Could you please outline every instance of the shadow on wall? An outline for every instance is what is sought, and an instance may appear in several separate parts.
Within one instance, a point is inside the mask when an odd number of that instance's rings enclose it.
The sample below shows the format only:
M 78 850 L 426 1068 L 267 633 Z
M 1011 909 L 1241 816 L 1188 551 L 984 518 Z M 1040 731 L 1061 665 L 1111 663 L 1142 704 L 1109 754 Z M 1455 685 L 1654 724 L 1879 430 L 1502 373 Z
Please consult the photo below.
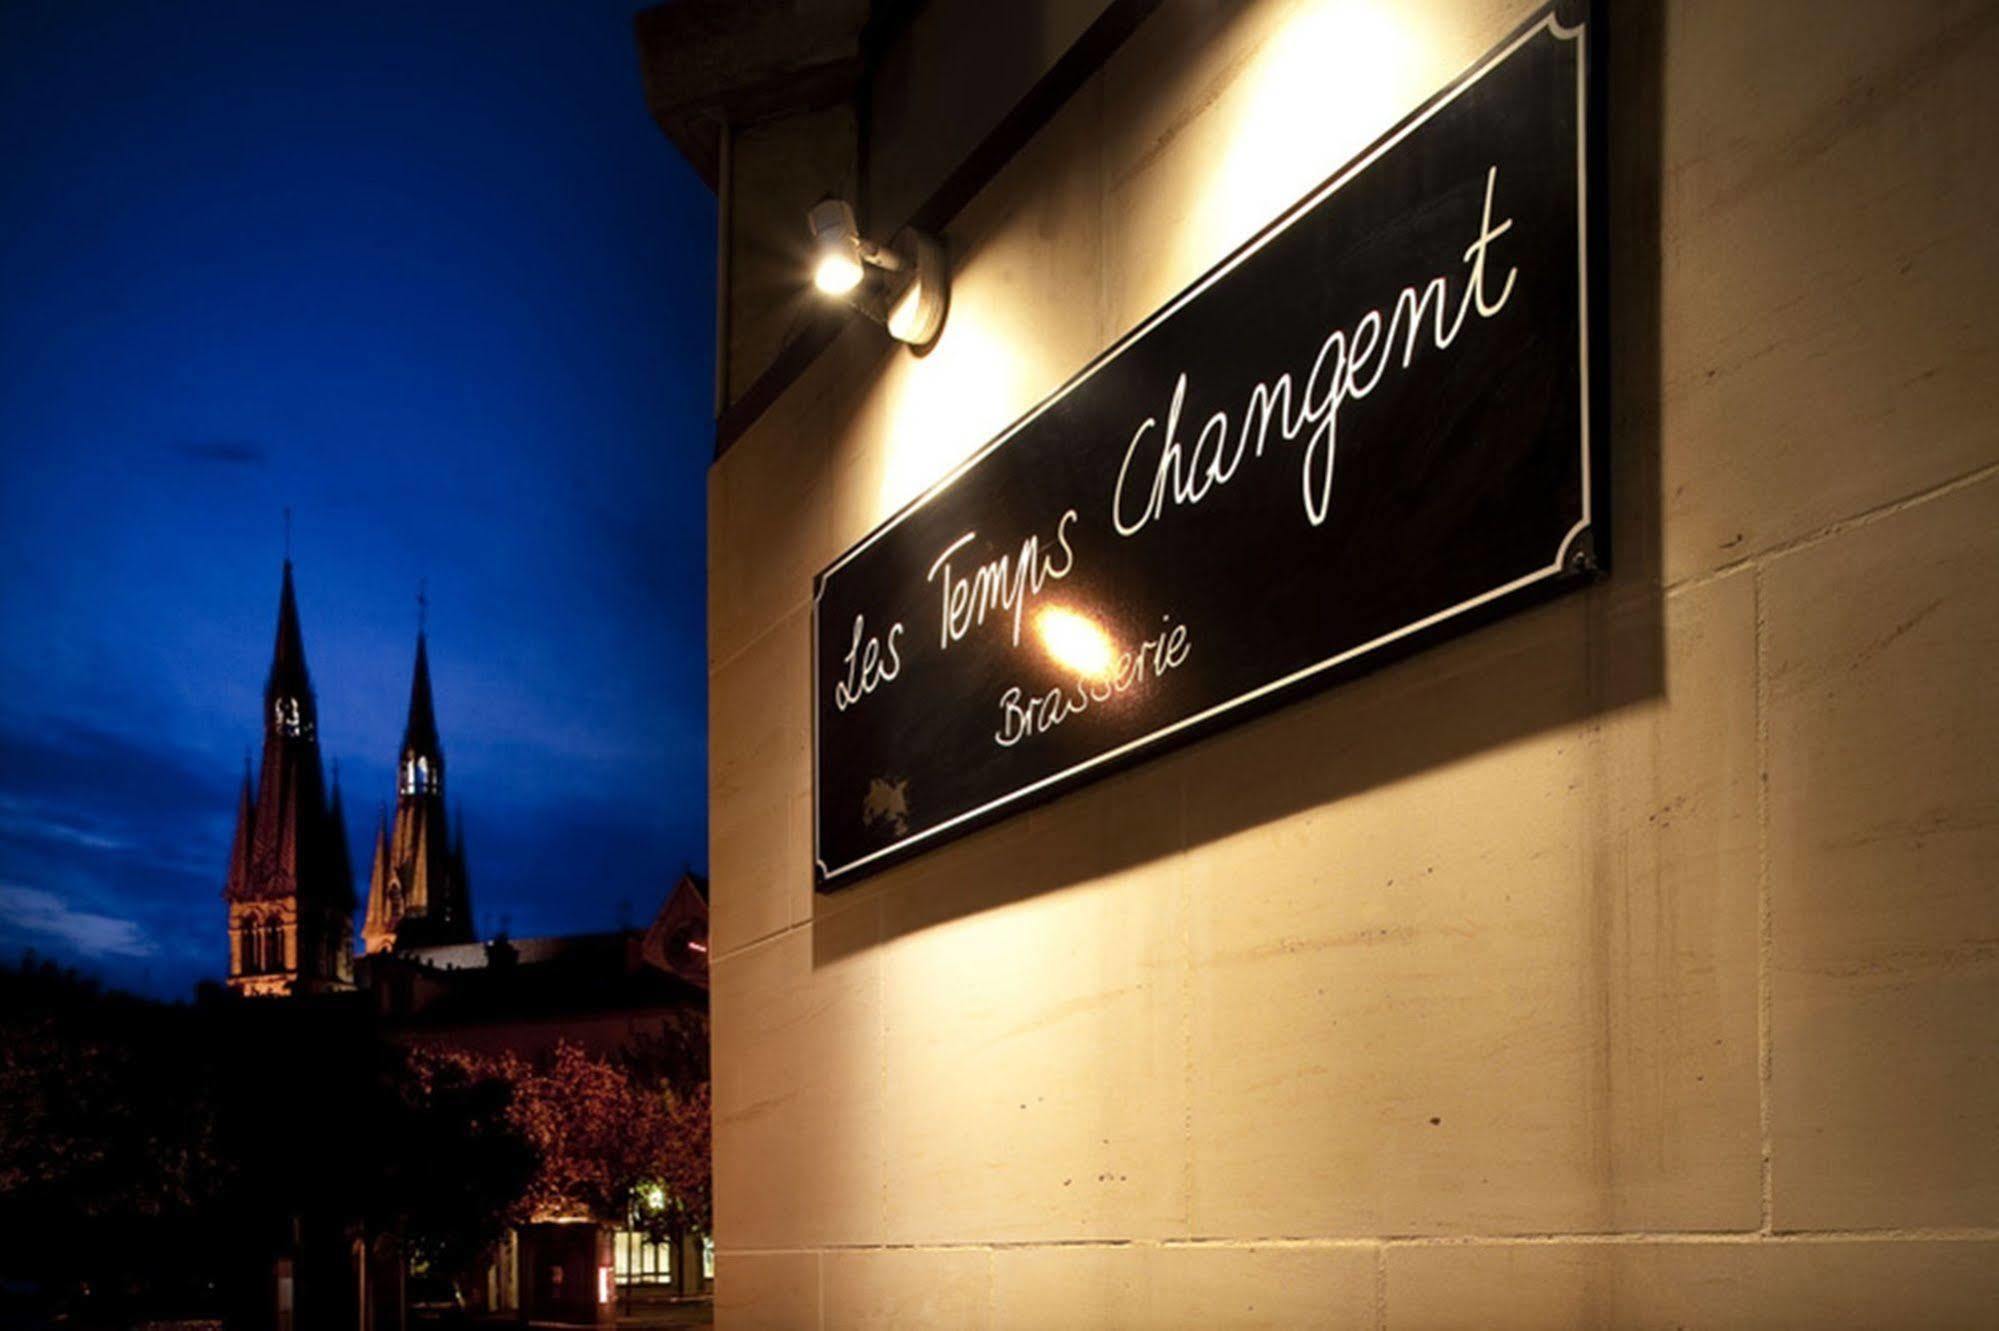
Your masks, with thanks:
M 1574 728 L 1583 744 L 1591 721 L 1665 695 L 1660 468 L 1662 71 L 1663 15 L 1659 6 L 1623 8 L 1607 24 L 1598 3 L 1607 43 L 1607 138 L 1590 169 L 1608 183 L 1607 235 L 1590 238 L 1608 287 L 1609 332 L 1597 351 L 1608 368 L 1613 571 L 1586 591 L 1537 607 L 1056 798 L 813 902 L 816 925 L 888 896 L 881 941 L 1152 862 L 1552 731 Z M 814 965 L 829 964 L 876 942 L 869 928 L 814 929 Z M 953 234 L 953 245 L 968 253 L 979 239 Z

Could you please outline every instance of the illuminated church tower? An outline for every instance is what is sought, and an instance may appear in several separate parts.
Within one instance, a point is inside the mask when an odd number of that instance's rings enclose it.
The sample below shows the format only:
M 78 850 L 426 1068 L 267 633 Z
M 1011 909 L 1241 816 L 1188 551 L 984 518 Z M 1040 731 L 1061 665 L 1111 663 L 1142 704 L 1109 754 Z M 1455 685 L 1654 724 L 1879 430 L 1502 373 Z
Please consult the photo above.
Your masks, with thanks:
M 397 768 L 398 791 L 392 832 L 384 817 L 378 824 L 363 935 L 364 950 L 371 953 L 397 948 L 471 942 L 473 933 L 463 841 L 450 841 L 444 799 L 445 766 L 435 720 L 424 633 L 420 627 L 408 716 Z
M 348 988 L 352 983 L 352 919 L 354 896 L 337 785 L 328 809 L 316 724 L 316 704 L 305 660 L 289 558 L 284 562 L 276 642 L 264 693 L 264 737 L 261 765 L 253 788 L 247 760 L 225 888 L 230 936 L 229 986 L 248 995 L 278 995 Z

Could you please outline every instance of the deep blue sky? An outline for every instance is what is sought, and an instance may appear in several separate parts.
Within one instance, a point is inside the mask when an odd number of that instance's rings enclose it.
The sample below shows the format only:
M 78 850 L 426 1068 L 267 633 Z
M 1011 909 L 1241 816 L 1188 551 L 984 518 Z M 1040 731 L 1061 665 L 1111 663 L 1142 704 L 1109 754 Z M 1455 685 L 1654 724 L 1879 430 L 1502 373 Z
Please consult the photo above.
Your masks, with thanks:
M 297 589 L 326 757 L 339 760 L 362 892 L 377 803 L 393 798 L 391 771 L 407 701 L 419 579 L 429 580 L 431 657 L 450 788 L 465 810 L 475 914 L 482 932 L 570 932 L 648 918 L 684 864 L 704 865 L 703 474 L 710 448 L 713 199 L 648 120 L 630 32 L 631 3 L 138 3 L 0 0 L 0 953 L 30 947 L 145 991 L 179 997 L 226 958 L 220 894 L 243 751 L 260 740 L 261 689 L 274 631 L 286 504 L 294 508 Z

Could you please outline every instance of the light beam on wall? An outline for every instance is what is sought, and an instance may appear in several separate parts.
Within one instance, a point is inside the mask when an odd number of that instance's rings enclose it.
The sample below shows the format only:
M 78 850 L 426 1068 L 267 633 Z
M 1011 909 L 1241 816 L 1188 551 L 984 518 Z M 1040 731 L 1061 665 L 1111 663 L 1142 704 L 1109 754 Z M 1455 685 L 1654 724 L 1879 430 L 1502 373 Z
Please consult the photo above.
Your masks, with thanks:
M 1205 159 L 1186 168 L 1201 181 L 1167 235 L 1172 263 L 1151 276 L 1159 290 L 1146 294 L 1162 302 L 1219 260 L 1365 148 L 1433 89 L 1439 71 L 1462 52 L 1433 40 L 1434 6 L 1410 0 L 1322 0 L 1299 5 L 1272 25 L 1261 10 L 1244 10 L 1243 23 L 1268 25 L 1205 118 L 1210 126 L 1188 132 L 1178 151 Z M 1205 70 L 1189 72 L 1188 78 L 1215 76 Z

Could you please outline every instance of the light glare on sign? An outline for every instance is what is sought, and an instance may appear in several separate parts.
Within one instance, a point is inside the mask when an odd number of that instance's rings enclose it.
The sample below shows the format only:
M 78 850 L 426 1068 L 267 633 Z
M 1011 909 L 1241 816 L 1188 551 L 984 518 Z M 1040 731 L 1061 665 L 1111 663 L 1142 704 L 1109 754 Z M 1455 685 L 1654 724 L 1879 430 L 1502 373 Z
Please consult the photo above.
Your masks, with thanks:
M 1085 679 L 1099 679 L 1109 672 L 1116 659 L 1116 648 L 1108 634 L 1093 619 L 1065 607 L 1051 606 L 1038 611 L 1034 623 L 1036 632 L 1050 657 L 1066 669 Z

